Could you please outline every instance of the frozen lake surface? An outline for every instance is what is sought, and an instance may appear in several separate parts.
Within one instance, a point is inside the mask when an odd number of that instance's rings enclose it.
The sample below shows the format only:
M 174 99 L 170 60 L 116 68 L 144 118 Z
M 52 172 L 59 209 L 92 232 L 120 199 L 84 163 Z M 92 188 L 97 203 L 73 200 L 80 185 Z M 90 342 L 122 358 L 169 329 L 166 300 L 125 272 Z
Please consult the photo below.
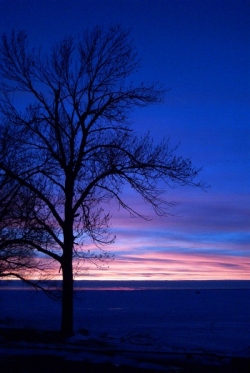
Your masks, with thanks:
M 78 343 L 91 340 L 102 342 L 106 348 L 128 351 L 142 351 L 154 354 L 192 354 L 209 356 L 214 355 L 223 357 L 232 356 L 250 357 L 250 281 L 234 281 L 228 282 L 212 281 L 200 282 L 192 281 L 171 282 L 98 282 L 84 281 L 76 282 L 75 305 L 75 328 L 76 334 L 72 339 L 72 343 Z M 15 282 L 9 282 L 7 286 L 2 283 L 0 287 L 0 327 L 10 327 L 31 328 L 50 330 L 60 330 L 60 304 L 47 297 L 40 291 L 33 290 Z

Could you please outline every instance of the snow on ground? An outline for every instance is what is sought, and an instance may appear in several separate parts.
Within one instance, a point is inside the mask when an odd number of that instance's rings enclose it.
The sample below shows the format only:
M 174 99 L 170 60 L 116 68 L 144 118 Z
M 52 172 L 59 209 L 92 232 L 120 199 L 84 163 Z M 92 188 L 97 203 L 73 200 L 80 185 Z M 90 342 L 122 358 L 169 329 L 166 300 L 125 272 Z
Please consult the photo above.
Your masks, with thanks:
M 235 285 L 230 288 L 206 288 L 193 284 L 190 289 L 176 288 L 165 289 L 161 287 L 155 290 L 137 286 L 137 290 L 112 290 L 77 290 L 75 300 L 75 327 L 76 335 L 68 340 L 64 345 L 40 345 L 40 351 L 56 353 L 72 360 L 81 359 L 97 361 L 110 361 L 114 364 L 134 364 L 135 356 L 138 364 L 145 364 L 145 355 L 151 363 L 177 357 L 192 357 L 206 359 L 210 361 L 235 357 L 250 358 L 250 291 L 249 287 Z M 0 327 L 51 330 L 60 330 L 60 304 L 46 297 L 41 291 L 29 290 L 4 290 L 0 288 Z M 12 353 L 11 348 L 17 347 L 2 344 L 0 352 L 5 354 Z M 32 353 L 32 345 L 23 343 L 21 350 L 19 345 L 19 353 L 23 353 L 25 348 L 27 353 Z

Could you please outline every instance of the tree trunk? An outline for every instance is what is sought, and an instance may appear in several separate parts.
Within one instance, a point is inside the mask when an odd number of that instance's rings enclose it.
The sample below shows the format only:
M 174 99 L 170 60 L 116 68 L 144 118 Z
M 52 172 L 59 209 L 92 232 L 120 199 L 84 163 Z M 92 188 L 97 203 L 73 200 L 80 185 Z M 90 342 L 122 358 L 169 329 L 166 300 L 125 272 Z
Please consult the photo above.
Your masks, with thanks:
M 62 260 L 62 277 L 63 275 L 62 284 L 62 311 L 61 330 L 62 334 L 66 336 L 70 336 L 74 334 L 73 307 L 73 249 L 74 245 L 73 224 L 72 202 L 73 196 L 73 185 L 72 181 L 73 179 L 71 174 L 66 176 L 65 189 L 65 194 L 66 198 L 65 205 L 65 217 L 63 233 L 64 233 L 64 244 Z
M 73 315 L 73 281 L 72 258 L 72 250 L 71 253 L 65 253 L 63 257 L 62 268 L 62 277 L 63 275 L 62 284 L 62 311 L 61 330 L 62 334 L 66 336 L 70 336 L 74 334 Z

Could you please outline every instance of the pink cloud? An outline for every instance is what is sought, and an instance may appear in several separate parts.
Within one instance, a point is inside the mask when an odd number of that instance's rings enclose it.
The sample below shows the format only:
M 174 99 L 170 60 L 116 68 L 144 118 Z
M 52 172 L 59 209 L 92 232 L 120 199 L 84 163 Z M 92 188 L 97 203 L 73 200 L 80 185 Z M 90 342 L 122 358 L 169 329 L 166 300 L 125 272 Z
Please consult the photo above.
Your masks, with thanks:
M 239 279 L 250 280 L 250 259 L 246 257 L 218 256 L 187 254 L 178 254 L 174 252 L 164 253 L 158 253 L 156 252 L 151 254 L 145 253 L 139 256 L 133 255 L 125 255 L 121 258 L 112 262 L 107 270 L 100 271 L 96 268 L 91 268 L 85 279 L 125 280 L 209 280 L 228 280 Z

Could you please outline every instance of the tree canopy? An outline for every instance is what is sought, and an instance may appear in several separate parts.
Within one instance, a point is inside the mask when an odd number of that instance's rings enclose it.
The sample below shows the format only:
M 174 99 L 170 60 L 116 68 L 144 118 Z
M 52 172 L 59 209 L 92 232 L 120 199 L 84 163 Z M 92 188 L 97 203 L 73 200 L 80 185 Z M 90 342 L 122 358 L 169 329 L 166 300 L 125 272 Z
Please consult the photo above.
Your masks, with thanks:
M 0 261 L 8 253 L 16 262 L 15 272 L 21 274 L 23 269 L 26 278 L 29 266 L 33 267 L 36 253 L 45 255 L 57 264 L 62 271 L 62 332 L 73 333 L 73 257 L 92 260 L 109 258 L 104 248 L 97 257 L 84 249 L 84 238 L 88 237 L 101 248 L 115 241 L 109 230 L 110 215 L 108 204 L 111 200 L 135 216 L 142 216 L 141 212 L 136 210 L 123 197 L 122 191 L 128 186 L 141 195 L 145 202 L 151 204 L 158 215 L 167 215 L 170 202 L 162 198 L 162 186 L 187 185 L 203 187 L 196 179 L 199 170 L 194 167 L 189 159 L 176 156 L 176 148 L 171 148 L 169 139 L 155 145 L 149 134 L 138 136 L 129 122 L 131 112 L 134 108 L 162 102 L 165 92 L 158 83 L 137 84 L 130 80 L 139 67 L 139 61 L 128 32 L 117 26 L 105 30 L 97 27 L 78 38 L 68 37 L 55 44 L 50 52 L 45 52 L 41 49 L 30 48 L 25 32 L 13 32 L 11 36 L 3 35 L 0 51 L 0 69 L 1 83 L 0 110 L 1 116 L 0 133 Z M 8 273 L 8 264 L 2 272 Z

